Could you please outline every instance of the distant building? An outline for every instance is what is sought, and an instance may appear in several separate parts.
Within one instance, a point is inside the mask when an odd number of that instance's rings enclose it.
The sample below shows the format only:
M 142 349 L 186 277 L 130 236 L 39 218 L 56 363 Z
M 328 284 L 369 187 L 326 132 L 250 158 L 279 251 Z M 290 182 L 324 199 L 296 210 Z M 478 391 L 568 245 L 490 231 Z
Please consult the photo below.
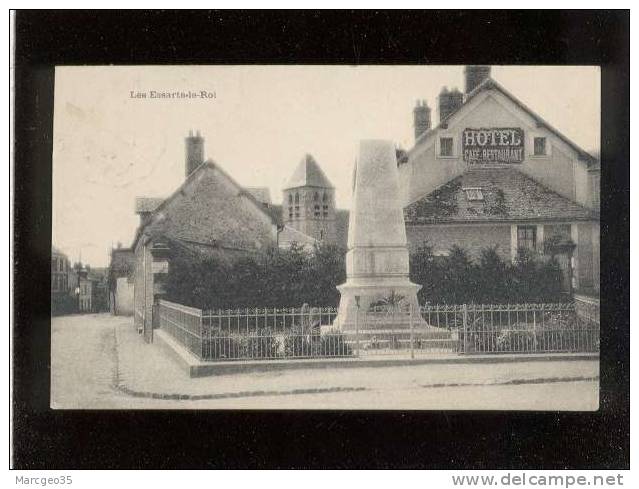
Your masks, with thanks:
M 108 310 L 108 291 L 107 272 L 105 268 L 89 268 L 88 266 L 82 267 L 82 264 L 76 274 L 78 274 L 77 301 L 79 312 L 84 313 L 93 313 L 104 312 Z
M 134 311 L 134 321 L 139 330 L 143 331 L 146 339 L 151 340 L 154 320 L 153 307 L 165 293 L 165 279 L 172 261 L 176 256 L 191 257 L 214 257 L 228 262 L 276 246 L 278 222 L 270 210 L 249 191 L 241 186 L 218 165 L 211 160 L 204 161 L 203 139 L 198 133 L 195 137 L 191 134 L 186 139 L 186 179 L 171 196 L 165 199 L 153 199 L 141 198 L 136 200 L 136 211 L 140 217 L 140 224 L 131 247 L 135 256 Z
M 278 241 L 279 248 L 289 248 L 293 242 L 309 250 L 319 243 L 328 243 L 346 247 L 348 220 L 348 211 L 337 209 L 335 203 L 335 189 L 315 159 L 310 154 L 306 154 L 298 164 L 283 190 L 283 202 L 281 206 L 273 206 L 281 225 Z
M 71 270 L 69 264 L 69 259 L 65 254 L 55 247 L 52 247 L 51 268 L 51 291 L 53 295 L 63 294 L 67 295 L 69 292 L 69 274 Z
M 73 312 L 74 308 L 70 278 L 72 271 L 68 257 L 61 251 L 55 247 L 52 247 L 51 262 L 51 311 L 53 315 L 62 314 L 67 314 Z

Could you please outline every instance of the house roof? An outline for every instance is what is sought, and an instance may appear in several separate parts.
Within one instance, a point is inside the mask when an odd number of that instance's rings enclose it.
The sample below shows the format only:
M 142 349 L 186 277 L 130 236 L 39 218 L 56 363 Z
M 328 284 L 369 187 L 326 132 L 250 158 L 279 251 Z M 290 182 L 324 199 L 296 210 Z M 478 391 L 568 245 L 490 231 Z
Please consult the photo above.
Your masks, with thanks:
M 255 204 L 256 208 L 268 216 L 276 226 L 278 222 L 274 215 L 250 192 L 245 188 L 240 185 L 234 179 L 212 160 L 207 160 L 193 171 L 175 191 L 167 198 L 162 200 L 160 204 L 151 211 L 154 215 L 160 212 L 171 202 L 184 192 L 185 187 L 192 181 L 197 179 L 201 172 L 208 171 L 215 169 L 224 175 L 238 190 L 238 192 L 245 196 Z M 131 248 L 135 249 L 140 238 L 149 224 L 140 225 L 137 230 Z
M 114 274 L 130 273 L 135 264 L 135 258 L 134 251 L 129 248 L 116 248 L 112 250 L 110 268 Z
M 268 187 L 245 187 L 245 189 L 259 201 L 262 203 L 269 204 L 269 206 L 272 202 L 271 199 L 270 191 Z
M 306 247 L 315 245 L 318 241 L 316 239 L 290 226 L 285 225 L 279 234 L 278 239 L 279 244 L 282 245 L 282 244 L 290 246 L 290 244 L 294 242 L 302 246 Z
M 285 186 L 283 190 L 294 188 L 307 186 L 325 188 L 334 188 L 332 184 L 328 179 L 312 155 L 306 154 L 300 161 L 293 174 Z
M 468 170 L 417 201 L 407 206 L 404 210 L 406 224 L 417 224 L 467 222 L 522 221 L 531 220 L 584 220 L 597 219 L 593 211 L 559 195 L 543 186 L 514 168 L 482 168 Z M 480 189 L 484 200 L 469 200 L 466 189 Z
M 457 109 L 452 112 L 435 127 L 429 131 L 425 131 L 416 141 L 415 146 L 417 146 L 428 139 L 428 136 L 436 132 L 441 128 L 446 127 L 449 120 L 461 111 L 477 96 L 481 93 L 488 90 L 494 90 L 498 91 L 534 119 L 538 126 L 545 128 L 573 149 L 579 156 L 579 158 L 586 162 L 589 166 L 597 163 L 597 159 L 592 155 L 578 146 L 559 131 L 553 127 L 506 89 L 492 78 L 488 77 L 466 96 L 465 100 Z
M 135 213 L 140 214 L 138 213 L 152 212 L 156 210 L 162 203 L 166 198 L 144 197 L 136 197 L 135 204 Z

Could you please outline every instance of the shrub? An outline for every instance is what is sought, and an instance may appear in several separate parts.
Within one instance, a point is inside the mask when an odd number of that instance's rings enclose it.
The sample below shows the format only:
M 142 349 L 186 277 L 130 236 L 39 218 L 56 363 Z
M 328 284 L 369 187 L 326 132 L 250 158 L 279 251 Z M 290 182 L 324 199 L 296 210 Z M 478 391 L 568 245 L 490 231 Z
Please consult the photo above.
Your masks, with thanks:
M 455 246 L 451 249 L 448 257 L 434 257 L 432 246 L 425 242 L 410 255 L 410 276 L 412 281 L 423 286 L 418 295 L 421 304 L 510 303 L 560 302 L 562 298 L 561 281 L 561 272 L 558 262 L 552 258 L 548 259 L 529 252 L 520 251 L 514 264 L 502 259 L 496 248 L 486 248 L 481 250 L 477 261 L 473 261 L 465 250 Z

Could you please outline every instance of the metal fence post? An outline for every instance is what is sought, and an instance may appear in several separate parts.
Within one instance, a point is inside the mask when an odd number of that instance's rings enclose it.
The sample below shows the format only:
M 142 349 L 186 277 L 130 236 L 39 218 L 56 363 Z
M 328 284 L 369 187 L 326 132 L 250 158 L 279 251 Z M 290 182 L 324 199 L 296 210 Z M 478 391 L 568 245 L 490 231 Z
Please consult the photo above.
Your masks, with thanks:
M 533 348 L 534 352 L 538 351 L 537 333 L 536 318 L 536 312 L 533 308 Z
M 360 355 L 360 348 L 359 327 L 359 315 L 360 309 L 359 298 L 360 297 L 356 296 L 356 308 L 357 306 L 356 313 L 356 356 L 359 357 Z
M 409 315 L 410 337 L 410 355 L 411 359 L 414 359 L 414 338 L 413 317 L 413 306 L 412 302 L 409 306 Z
M 467 304 L 463 304 L 462 325 L 463 334 L 463 338 L 461 341 L 461 353 L 465 353 L 466 348 L 466 344 L 468 340 L 467 321 Z
M 203 336 L 203 312 L 204 311 L 200 310 L 199 319 L 199 328 L 200 350 L 200 359 L 204 359 L 205 357 L 204 346 L 205 344 Z

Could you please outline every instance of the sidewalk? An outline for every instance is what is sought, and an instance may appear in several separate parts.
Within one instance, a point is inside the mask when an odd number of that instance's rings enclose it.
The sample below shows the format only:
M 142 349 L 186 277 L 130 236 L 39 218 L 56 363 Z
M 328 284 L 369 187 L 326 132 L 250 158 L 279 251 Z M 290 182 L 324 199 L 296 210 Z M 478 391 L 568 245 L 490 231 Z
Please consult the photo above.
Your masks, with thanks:
M 118 390 L 131 396 L 164 399 L 186 399 L 195 400 L 302 394 L 371 391 L 396 391 L 400 389 L 424 389 L 435 390 L 442 387 L 497 386 L 594 380 L 598 385 L 599 369 L 599 359 L 473 363 L 438 363 L 415 365 L 347 368 L 341 367 L 279 370 L 190 378 L 181 366 L 157 344 L 146 344 L 133 328 L 130 318 L 118 318 L 115 324 L 118 358 L 117 367 Z

